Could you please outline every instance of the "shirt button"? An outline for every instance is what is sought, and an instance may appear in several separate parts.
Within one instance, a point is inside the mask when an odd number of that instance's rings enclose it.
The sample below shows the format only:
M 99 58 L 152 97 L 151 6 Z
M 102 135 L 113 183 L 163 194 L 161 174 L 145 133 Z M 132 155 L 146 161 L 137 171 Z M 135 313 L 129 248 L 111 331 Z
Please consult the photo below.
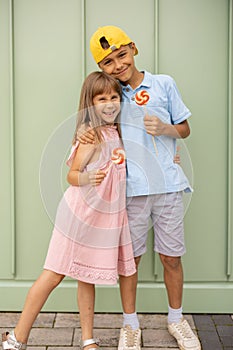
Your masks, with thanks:
M 129 92 L 131 90 L 128 88 L 126 88 L 126 92 Z

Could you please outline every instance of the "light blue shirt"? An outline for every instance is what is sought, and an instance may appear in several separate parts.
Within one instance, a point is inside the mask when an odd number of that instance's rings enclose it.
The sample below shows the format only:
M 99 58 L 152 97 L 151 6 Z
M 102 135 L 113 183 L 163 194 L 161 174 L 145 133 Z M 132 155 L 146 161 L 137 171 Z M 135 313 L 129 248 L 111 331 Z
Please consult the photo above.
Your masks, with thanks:
M 144 78 L 140 86 L 134 90 L 129 86 L 122 86 L 123 92 L 123 98 L 121 118 L 121 124 L 122 136 L 126 152 L 127 162 L 127 197 L 134 196 L 167 193 L 181 191 L 193 191 L 182 169 L 178 164 L 174 164 L 174 157 L 176 150 L 176 139 L 164 135 L 154 138 L 158 152 L 157 154 L 153 143 L 152 136 L 146 133 L 143 120 L 145 113 L 159 117 L 164 123 L 173 124 L 179 124 L 192 115 L 183 102 L 174 80 L 170 76 L 164 75 L 153 75 L 144 71 Z M 137 92 L 142 90 L 146 90 L 150 97 L 146 105 L 142 106 L 138 106 L 135 101 L 135 96 Z

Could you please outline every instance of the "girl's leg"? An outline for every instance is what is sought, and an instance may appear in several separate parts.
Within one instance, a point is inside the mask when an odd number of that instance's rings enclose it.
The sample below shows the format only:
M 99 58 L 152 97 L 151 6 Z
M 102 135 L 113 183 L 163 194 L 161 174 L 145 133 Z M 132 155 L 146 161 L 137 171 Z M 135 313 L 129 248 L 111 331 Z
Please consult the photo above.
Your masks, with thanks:
M 80 281 L 78 281 L 78 304 L 80 316 L 80 321 L 82 332 L 82 340 L 85 340 L 93 338 L 93 331 L 94 315 L 95 293 L 95 286 L 96 285 L 87 283 Z M 97 347 L 96 343 L 85 347 L 85 349 Z
M 24 307 L 17 325 L 15 328 L 15 336 L 18 342 L 27 343 L 30 331 L 35 320 L 37 316 L 41 310 L 49 295 L 56 286 L 63 280 L 64 276 L 48 270 L 44 270 L 37 280 L 35 281 L 33 285 L 30 289 L 27 296 Z

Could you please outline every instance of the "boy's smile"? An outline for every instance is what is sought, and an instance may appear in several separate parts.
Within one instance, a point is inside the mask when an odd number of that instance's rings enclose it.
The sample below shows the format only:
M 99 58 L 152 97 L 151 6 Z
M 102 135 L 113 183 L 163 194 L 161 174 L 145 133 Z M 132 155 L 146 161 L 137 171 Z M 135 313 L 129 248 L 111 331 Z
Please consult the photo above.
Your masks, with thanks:
M 123 46 L 118 49 L 114 51 L 105 58 L 99 63 L 99 67 L 106 73 L 112 76 L 120 81 L 124 85 L 131 85 L 132 88 L 136 88 L 140 84 L 143 79 L 143 74 L 136 69 L 134 61 L 134 56 L 136 48 L 134 42 L 129 45 Z

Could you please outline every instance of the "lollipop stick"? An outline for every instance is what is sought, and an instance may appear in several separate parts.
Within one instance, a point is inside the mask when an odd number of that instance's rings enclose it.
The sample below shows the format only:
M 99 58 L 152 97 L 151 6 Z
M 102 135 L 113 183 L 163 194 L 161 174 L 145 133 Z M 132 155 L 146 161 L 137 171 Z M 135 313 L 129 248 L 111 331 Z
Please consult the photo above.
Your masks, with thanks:
M 107 173 L 113 165 L 114 163 L 112 161 L 105 171 L 105 173 Z
M 157 157 L 158 155 L 158 151 L 156 143 L 155 138 L 152 134 L 151 137 L 152 135 L 152 140 L 156 155 Z M 145 113 L 148 114 L 147 111 L 146 106 L 144 106 L 145 110 Z
M 158 151 L 157 147 L 154 136 L 152 134 L 152 140 L 157 157 L 158 155 Z

